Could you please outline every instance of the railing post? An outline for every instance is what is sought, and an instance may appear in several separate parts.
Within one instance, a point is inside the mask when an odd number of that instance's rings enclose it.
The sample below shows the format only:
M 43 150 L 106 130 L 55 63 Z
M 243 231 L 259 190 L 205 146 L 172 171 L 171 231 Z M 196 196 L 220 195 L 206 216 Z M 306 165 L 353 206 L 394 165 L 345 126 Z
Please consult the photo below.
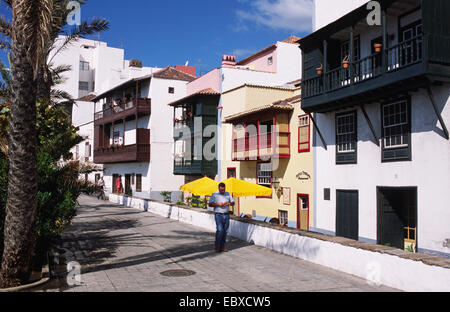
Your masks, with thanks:
M 327 56 L 328 52 L 327 51 L 327 47 L 328 45 L 326 40 L 324 40 L 323 43 L 324 54 L 323 61 L 323 65 L 322 63 L 323 69 L 323 80 L 322 93 L 325 93 L 327 89 L 326 84 L 326 75 L 328 70 L 327 61 Z
M 382 13 L 382 30 L 383 34 L 382 35 L 383 39 L 382 56 L 382 74 L 385 74 L 387 71 L 387 65 L 388 67 L 387 60 L 387 56 L 388 50 L 387 43 L 388 45 L 387 38 L 387 29 L 386 10 L 387 9 L 383 8 Z
M 350 84 L 353 84 L 354 82 L 354 73 L 353 69 L 354 61 L 354 28 L 353 24 L 350 28 L 350 35 L 349 54 L 349 58 L 350 64 L 349 68 Z

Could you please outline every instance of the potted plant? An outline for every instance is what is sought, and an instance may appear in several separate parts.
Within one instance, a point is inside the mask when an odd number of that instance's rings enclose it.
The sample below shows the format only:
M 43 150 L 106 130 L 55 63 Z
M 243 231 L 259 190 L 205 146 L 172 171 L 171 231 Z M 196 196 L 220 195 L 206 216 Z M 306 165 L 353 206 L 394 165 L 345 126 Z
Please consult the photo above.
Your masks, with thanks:
M 323 66 L 321 63 L 320 66 L 317 68 L 316 69 L 318 75 L 322 75 L 323 71 Z
M 382 51 L 382 46 L 384 46 L 380 43 L 375 43 L 374 46 L 375 52 L 378 53 Z
M 343 59 L 342 64 L 342 65 L 344 69 L 348 69 L 350 64 L 349 59 L 349 57 L 347 56 Z

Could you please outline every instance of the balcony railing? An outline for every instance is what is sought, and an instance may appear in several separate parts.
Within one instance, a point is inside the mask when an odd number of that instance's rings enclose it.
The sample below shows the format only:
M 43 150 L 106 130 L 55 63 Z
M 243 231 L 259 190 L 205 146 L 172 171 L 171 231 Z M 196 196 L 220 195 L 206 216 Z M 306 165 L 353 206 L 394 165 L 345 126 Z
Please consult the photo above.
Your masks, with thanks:
M 217 175 L 217 161 L 198 160 L 194 160 L 190 157 L 175 157 L 174 164 L 174 174 L 179 175 Z
M 375 78 L 387 73 L 400 70 L 409 66 L 422 62 L 423 58 L 423 36 L 419 35 L 389 48 L 382 52 L 373 54 L 362 59 L 350 63 L 350 67 L 346 68 L 341 67 L 325 72 L 323 75 L 307 79 L 303 83 L 303 98 L 313 97 L 318 95 L 335 91 L 349 86 L 353 84 L 361 83 L 369 79 Z M 385 61 L 382 60 L 385 56 Z
M 103 139 L 106 143 L 103 145 L 96 145 L 94 149 L 94 162 L 99 164 L 133 162 L 149 162 L 151 149 L 150 140 L 150 129 L 137 129 L 135 142 L 138 144 L 110 144 L 110 140 Z
M 136 144 L 124 146 L 124 145 L 97 148 L 94 152 L 94 162 L 100 164 L 120 163 L 133 162 L 150 162 L 150 144 Z
M 273 157 L 290 158 L 290 148 L 291 136 L 290 132 L 279 132 L 275 133 L 269 132 L 271 133 L 265 133 L 254 135 L 250 135 L 245 138 L 238 138 L 233 140 L 233 161 L 243 160 L 241 161 L 250 160 L 259 160 L 263 159 L 266 160 Z
M 150 114 L 151 110 L 151 99 L 146 99 L 140 98 L 136 99 L 134 98 L 126 103 L 114 106 L 100 112 L 95 113 L 94 120 L 97 121 L 102 119 L 116 116 L 120 116 L 133 113 L 137 110 Z

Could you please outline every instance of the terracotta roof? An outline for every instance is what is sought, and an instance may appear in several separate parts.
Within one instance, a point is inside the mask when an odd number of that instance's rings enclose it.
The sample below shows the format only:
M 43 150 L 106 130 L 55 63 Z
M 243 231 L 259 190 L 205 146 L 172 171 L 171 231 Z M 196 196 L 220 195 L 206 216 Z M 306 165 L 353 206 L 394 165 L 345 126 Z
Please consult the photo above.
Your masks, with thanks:
M 282 41 L 282 42 L 292 44 L 299 44 L 298 41 L 302 38 L 292 35 L 290 37 Z
M 301 96 L 299 95 L 287 99 L 278 101 L 271 104 L 266 105 L 262 106 L 243 112 L 233 115 L 226 117 L 224 121 L 226 123 L 232 123 L 239 120 L 242 120 L 242 118 L 268 111 L 293 111 L 294 107 L 293 105 L 301 100 Z
M 153 74 L 154 79 L 155 78 L 166 79 L 180 80 L 184 81 L 188 81 L 190 82 L 196 79 L 196 77 L 176 69 L 171 66 L 167 66 L 167 67 Z
M 82 97 L 78 99 L 77 100 L 77 101 L 92 102 L 96 97 L 97 96 L 93 93 L 91 94 L 90 94 L 86 96 Z
M 169 104 L 167 105 L 172 106 L 174 106 L 181 103 L 186 101 L 197 96 L 203 95 L 210 96 L 216 96 L 220 95 L 220 93 L 211 88 L 207 88 L 207 89 L 202 90 L 193 94 L 187 96 L 181 99 L 176 101 Z
M 263 54 L 267 53 L 272 50 L 276 48 L 277 46 L 278 45 L 274 44 L 270 46 L 269 46 L 258 52 L 236 63 L 236 65 L 242 65 L 255 58 Z M 295 44 L 299 45 L 298 41 L 302 38 L 291 35 L 290 37 L 280 42 L 282 42 L 291 44 Z
M 300 79 L 290 82 L 286 83 L 289 85 L 292 85 L 297 86 L 295 85 L 300 85 L 302 81 L 302 79 Z

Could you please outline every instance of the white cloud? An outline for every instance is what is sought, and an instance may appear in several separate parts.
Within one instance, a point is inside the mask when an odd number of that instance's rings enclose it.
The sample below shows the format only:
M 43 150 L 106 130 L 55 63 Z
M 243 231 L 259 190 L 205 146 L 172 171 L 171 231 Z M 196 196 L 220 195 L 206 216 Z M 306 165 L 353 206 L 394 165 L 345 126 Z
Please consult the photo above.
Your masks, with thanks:
M 255 0 L 251 1 L 241 0 L 237 0 L 242 3 L 248 3 L 250 9 L 246 11 L 241 9 L 236 12 L 239 22 L 238 26 L 237 24 L 234 30 L 247 30 L 249 22 L 261 26 L 269 27 L 270 28 L 294 31 L 295 33 L 311 31 L 312 29 L 313 0 Z

